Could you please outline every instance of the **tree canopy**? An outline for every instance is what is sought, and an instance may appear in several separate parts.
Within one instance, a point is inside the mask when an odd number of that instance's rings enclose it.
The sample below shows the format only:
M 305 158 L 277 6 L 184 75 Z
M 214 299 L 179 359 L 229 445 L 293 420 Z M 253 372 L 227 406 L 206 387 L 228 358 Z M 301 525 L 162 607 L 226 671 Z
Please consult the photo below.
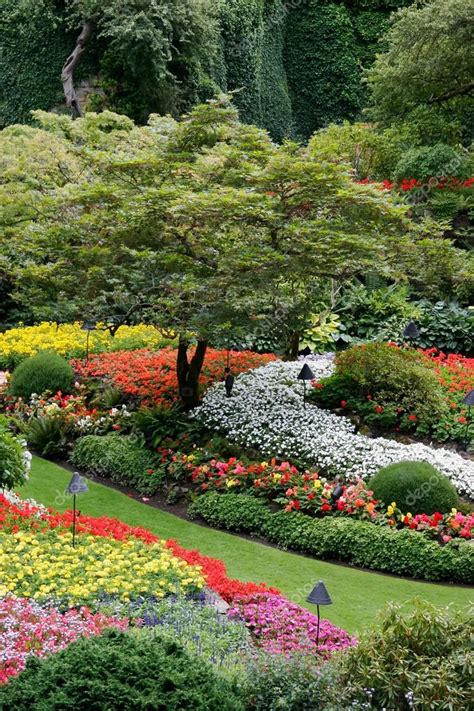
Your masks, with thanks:
M 297 303 L 315 278 L 345 280 L 376 263 L 378 272 L 401 277 L 408 271 L 420 280 L 442 260 L 444 281 L 456 271 L 456 251 L 426 225 L 413 225 L 404 207 L 378 188 L 354 182 L 350 167 L 337 157 L 322 153 L 316 139 L 305 149 L 294 143 L 274 144 L 265 131 L 239 122 L 237 111 L 224 96 L 198 106 L 180 122 L 167 117 L 152 116 L 146 127 L 138 127 L 130 119 L 108 112 L 89 114 L 78 120 L 37 111 L 38 127 L 9 127 L 0 134 L 0 143 L 6 147 L 0 196 L 2 233 L 0 239 L 8 279 L 14 283 L 13 299 L 35 319 L 67 320 L 83 317 L 117 324 L 139 318 L 179 332 L 185 350 L 191 333 L 203 344 L 221 338 L 243 324 L 252 325 L 291 284 L 300 289 Z M 424 265 L 428 253 L 436 259 Z
M 464 127 L 466 140 L 472 138 L 471 128 L 474 111 L 474 60 L 472 50 L 474 31 L 474 0 L 430 0 L 429 2 L 417 3 L 398 11 L 394 16 L 392 26 L 385 39 L 388 44 L 387 52 L 378 55 L 367 75 L 371 96 L 371 114 L 377 121 L 388 124 L 409 119 L 424 124 L 426 132 L 435 134 L 435 140 L 444 141 L 443 133 L 448 125 L 456 122 Z

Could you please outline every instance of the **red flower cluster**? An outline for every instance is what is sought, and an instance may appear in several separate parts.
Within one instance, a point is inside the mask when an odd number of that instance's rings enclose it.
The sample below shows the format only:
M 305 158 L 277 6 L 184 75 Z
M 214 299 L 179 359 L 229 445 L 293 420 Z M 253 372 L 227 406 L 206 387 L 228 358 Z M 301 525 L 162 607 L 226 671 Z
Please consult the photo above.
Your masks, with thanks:
M 465 188 L 472 188 L 474 184 L 474 177 L 464 180 L 457 179 L 453 175 L 440 178 L 430 178 L 424 181 L 411 178 L 404 178 L 398 183 L 384 179 L 380 184 L 367 178 L 357 181 L 360 184 L 375 184 L 383 190 L 389 190 L 398 189 L 404 192 L 408 192 L 416 189 L 427 188 L 445 189 L 452 190 L 457 190 Z
M 243 582 L 236 579 L 229 579 L 227 575 L 225 564 L 220 560 L 205 556 L 200 553 L 196 550 L 189 550 L 182 547 L 175 540 L 168 540 L 166 544 L 172 551 L 174 555 L 192 565 L 197 565 L 201 566 L 210 588 L 216 592 L 228 602 L 232 602 L 235 598 L 250 597 L 260 593 L 279 594 L 279 591 L 274 588 L 270 588 L 265 584 L 258 584 L 251 582 Z
M 87 363 L 76 360 L 71 362 L 77 374 L 84 378 L 98 377 L 106 379 L 127 395 L 139 398 L 144 404 L 172 404 L 178 401 L 178 386 L 176 372 L 176 349 L 166 348 L 159 351 L 151 351 L 144 349 L 132 351 L 118 351 L 93 355 Z M 201 385 L 204 389 L 214 382 L 222 379 L 227 362 L 227 350 L 208 349 L 206 355 L 201 376 Z M 237 375 L 277 359 L 273 354 L 258 354 L 250 351 L 232 352 L 231 363 L 233 373 Z

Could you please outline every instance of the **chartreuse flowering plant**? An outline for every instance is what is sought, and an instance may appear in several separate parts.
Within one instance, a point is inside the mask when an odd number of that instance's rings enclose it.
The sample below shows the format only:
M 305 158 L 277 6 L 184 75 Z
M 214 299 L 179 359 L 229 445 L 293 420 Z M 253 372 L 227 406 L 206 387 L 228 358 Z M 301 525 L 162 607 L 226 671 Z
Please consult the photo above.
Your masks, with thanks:
M 204 579 L 199 569 L 174 556 L 162 541 L 148 545 L 134 538 L 122 541 L 81 534 L 77 539 L 76 548 L 71 545 L 72 533 L 51 530 L 33 532 L 21 530 L 15 533 L 0 532 L 0 598 L 10 593 L 40 601 L 55 600 L 66 606 L 85 604 L 93 606 L 98 597 L 104 594 L 113 595 L 122 600 L 128 600 L 143 594 L 151 594 L 160 597 L 181 591 L 191 593 L 199 591 L 204 585 Z
M 52 322 L 43 322 L 36 326 L 12 328 L 0 335 L 0 369 L 11 369 L 24 359 L 45 350 L 53 351 L 66 358 L 82 358 L 86 352 L 86 335 L 80 322 L 69 324 L 59 324 Z M 158 348 L 171 343 L 172 338 L 168 337 L 152 326 L 143 325 L 129 326 L 121 326 L 113 337 L 103 324 L 98 323 L 95 330 L 89 332 L 89 353 L 98 353 L 109 351 L 138 349 L 143 347 Z

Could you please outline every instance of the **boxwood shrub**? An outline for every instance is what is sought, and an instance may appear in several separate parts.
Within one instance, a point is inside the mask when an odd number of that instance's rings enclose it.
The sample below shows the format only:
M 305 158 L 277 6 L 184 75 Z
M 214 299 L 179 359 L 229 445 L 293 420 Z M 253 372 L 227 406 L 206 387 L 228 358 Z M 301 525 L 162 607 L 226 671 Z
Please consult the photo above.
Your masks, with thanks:
M 388 506 L 393 502 L 404 512 L 432 514 L 436 512 L 444 513 L 448 512 L 459 503 L 456 489 L 446 476 L 442 475 L 436 468 L 427 462 L 401 461 L 389 465 L 381 469 L 370 481 L 370 488 L 374 493 L 374 497 Z
M 12 395 L 28 399 L 34 393 L 39 395 L 47 391 L 54 393 L 60 391 L 64 393 L 70 393 L 73 387 L 74 373 L 70 363 L 55 352 L 44 351 L 21 362 L 14 370 L 10 382 L 9 389 Z
M 299 512 L 272 512 L 265 502 L 246 494 L 221 494 L 210 492 L 197 498 L 188 509 L 190 515 L 216 527 L 260 536 L 284 548 L 296 550 L 322 558 L 340 560 L 356 566 L 432 581 L 446 581 L 469 584 L 474 582 L 474 548 L 468 541 L 454 540 L 443 546 L 419 533 L 407 529 L 399 531 L 348 518 L 330 518 L 316 519 Z

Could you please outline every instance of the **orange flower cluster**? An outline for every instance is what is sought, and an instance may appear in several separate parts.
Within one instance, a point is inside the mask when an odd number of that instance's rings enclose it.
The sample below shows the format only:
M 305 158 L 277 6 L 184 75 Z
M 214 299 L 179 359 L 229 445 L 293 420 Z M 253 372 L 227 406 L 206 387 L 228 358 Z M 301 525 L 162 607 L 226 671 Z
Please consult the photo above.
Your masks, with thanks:
M 167 348 L 157 351 L 143 349 L 132 351 L 118 351 L 93 355 L 87 363 L 71 361 L 78 376 L 85 378 L 96 377 L 106 379 L 127 395 L 138 398 L 145 405 L 167 404 L 172 405 L 178 401 L 178 386 L 176 372 L 176 349 Z M 201 388 L 204 390 L 212 383 L 223 379 L 227 360 L 227 350 L 208 349 L 201 375 Z M 265 364 L 277 358 L 271 354 L 260 354 L 249 351 L 231 352 L 230 364 L 232 372 L 236 375 Z

